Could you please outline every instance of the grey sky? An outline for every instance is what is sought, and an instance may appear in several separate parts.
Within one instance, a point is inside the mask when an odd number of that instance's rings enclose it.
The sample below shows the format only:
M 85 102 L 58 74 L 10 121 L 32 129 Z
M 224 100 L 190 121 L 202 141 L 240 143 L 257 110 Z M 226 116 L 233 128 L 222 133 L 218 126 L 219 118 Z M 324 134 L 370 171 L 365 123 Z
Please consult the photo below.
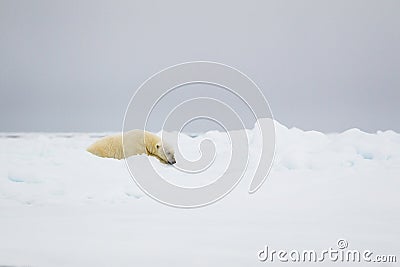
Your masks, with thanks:
M 370 132 L 389 129 L 400 131 L 399 115 L 400 85 L 400 1 L 303 1 L 122 1 L 16 1 L 0 0 L 0 131 L 116 131 L 121 130 L 123 115 L 129 100 L 136 88 L 151 75 L 168 66 L 192 60 L 207 60 L 221 62 L 237 68 L 247 74 L 261 87 L 269 102 L 275 119 L 288 126 L 332 132 L 357 127 Z

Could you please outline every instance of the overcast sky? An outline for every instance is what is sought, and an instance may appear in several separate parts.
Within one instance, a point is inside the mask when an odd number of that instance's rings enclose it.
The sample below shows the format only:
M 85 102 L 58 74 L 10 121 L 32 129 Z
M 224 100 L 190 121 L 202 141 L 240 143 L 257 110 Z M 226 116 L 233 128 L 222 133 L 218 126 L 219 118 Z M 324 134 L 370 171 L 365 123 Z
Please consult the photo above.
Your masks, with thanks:
M 298 1 L 64 1 L 44 0 L 30 1 L 0 0 L 0 131 L 117 131 L 121 129 L 124 112 L 131 96 L 141 83 L 153 74 L 168 66 L 187 61 L 208 60 L 228 64 L 244 72 L 258 84 L 267 98 L 276 119 L 287 126 L 295 126 L 303 129 L 335 132 L 355 127 L 370 132 L 391 129 L 400 132 L 400 1 L 348 1 Z

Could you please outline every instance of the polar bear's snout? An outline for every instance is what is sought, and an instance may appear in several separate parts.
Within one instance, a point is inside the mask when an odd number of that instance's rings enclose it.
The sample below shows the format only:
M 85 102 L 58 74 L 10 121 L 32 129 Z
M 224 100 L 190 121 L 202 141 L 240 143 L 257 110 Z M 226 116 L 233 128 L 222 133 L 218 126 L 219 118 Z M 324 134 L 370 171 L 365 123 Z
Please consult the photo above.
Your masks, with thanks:
M 166 156 L 168 164 L 172 165 L 176 163 L 175 157 L 174 156 L 174 152 L 169 149 L 169 150 L 166 151 Z
M 176 163 L 176 161 L 173 155 L 168 159 L 168 164 L 172 165 Z
M 173 148 L 166 144 L 162 144 L 161 142 L 156 145 L 158 152 L 158 153 L 161 157 L 162 160 L 166 163 L 170 165 L 172 165 L 176 163 L 175 157 L 174 156 L 174 152 Z

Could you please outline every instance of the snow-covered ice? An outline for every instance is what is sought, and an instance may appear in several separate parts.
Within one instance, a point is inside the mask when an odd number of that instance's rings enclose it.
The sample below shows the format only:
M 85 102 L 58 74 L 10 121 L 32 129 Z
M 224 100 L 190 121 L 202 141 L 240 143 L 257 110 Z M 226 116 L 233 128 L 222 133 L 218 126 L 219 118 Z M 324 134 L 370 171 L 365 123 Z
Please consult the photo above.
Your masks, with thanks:
M 257 254 L 266 244 L 278 249 L 325 249 L 335 246 L 338 238 L 345 238 L 353 249 L 369 249 L 381 254 L 395 254 L 399 252 L 400 222 L 400 134 L 390 131 L 368 134 L 354 128 L 334 135 L 285 127 L 276 122 L 277 149 L 271 172 L 261 189 L 252 195 L 247 194 L 251 176 L 246 174 L 239 185 L 226 197 L 213 205 L 191 210 L 172 208 L 158 203 L 140 191 L 132 180 L 124 162 L 96 157 L 85 151 L 86 147 L 104 134 L 82 133 L 2 133 L 0 139 L 1 152 L 0 157 L 0 265 L 25 266 L 231 266 L 258 266 L 265 264 L 258 261 Z M 199 141 L 206 137 L 223 144 L 223 133 L 209 132 L 196 137 L 182 136 L 184 154 L 193 158 L 197 157 Z M 178 182 L 194 185 L 211 182 L 206 177 L 186 181 L 172 173 Z M 154 164 L 160 166 L 158 170 L 167 174 L 175 171 L 171 167 L 160 165 L 154 158 Z M 249 150 L 256 149 L 259 143 L 254 136 Z M 248 172 L 254 171 L 255 163 L 250 162 Z M 217 148 L 217 157 L 227 152 Z M 221 171 L 219 164 L 215 170 L 215 174 Z

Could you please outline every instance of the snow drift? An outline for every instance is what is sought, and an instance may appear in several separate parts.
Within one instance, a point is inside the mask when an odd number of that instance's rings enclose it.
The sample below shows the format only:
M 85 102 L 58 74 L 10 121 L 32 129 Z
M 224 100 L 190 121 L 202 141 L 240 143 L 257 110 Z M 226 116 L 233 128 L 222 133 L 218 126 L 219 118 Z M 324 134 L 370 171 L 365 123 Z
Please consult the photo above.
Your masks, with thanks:
M 257 160 L 251 156 L 247 173 L 237 188 L 219 202 L 201 209 L 185 210 L 167 207 L 149 198 L 138 189 L 130 177 L 124 162 L 94 157 L 84 150 L 90 143 L 107 134 L 77 133 L 54 134 L 40 133 L 1 133 L 0 176 L 0 265 L 59 266 L 225 266 L 261 266 L 256 253 L 266 245 L 279 249 L 326 249 L 334 245 L 339 238 L 345 238 L 352 249 L 368 249 L 378 253 L 394 254 L 400 250 L 398 241 L 400 218 L 400 178 L 400 134 L 390 131 L 367 134 L 355 128 L 335 135 L 284 127 L 276 122 L 276 153 L 271 172 L 261 189 L 251 196 L 246 192 Z M 224 148 L 224 133 L 208 132 L 195 137 L 182 136 L 186 156 L 194 159 L 199 156 L 197 144 L 204 138 L 213 139 L 217 145 L 217 154 L 223 158 L 211 171 L 217 175 L 221 170 L 227 152 Z M 189 185 L 197 185 L 210 182 L 210 176 L 183 180 L 176 176 L 173 169 L 163 166 L 155 159 L 151 159 L 161 172 L 171 175 L 171 181 Z M 256 131 L 247 130 L 251 137 L 249 150 L 257 149 L 259 145 Z
M 3 170 L 0 182 L 0 196 L 4 199 L 15 201 L 23 204 L 46 203 L 69 201 L 107 201 L 111 202 L 126 201 L 132 197 L 139 198 L 143 195 L 132 182 L 123 162 L 95 158 L 85 151 L 86 147 L 95 140 L 111 133 L 95 134 L 47 134 L 43 133 L 7 134 L 3 133 L 0 140 L 4 155 L 0 165 Z M 276 122 L 276 152 L 272 171 L 287 172 L 298 170 L 312 170 L 337 171 L 341 169 L 349 169 L 372 168 L 380 166 L 397 169 L 400 164 L 400 135 L 392 131 L 378 132 L 374 134 L 365 133 L 357 129 L 351 129 L 339 134 L 325 134 L 314 131 L 305 131 L 295 128 L 289 129 Z M 179 172 L 170 168 L 162 166 L 155 160 L 153 166 L 176 183 L 180 182 L 187 186 L 199 186 L 210 182 L 223 171 L 228 157 L 226 134 L 216 131 L 212 131 L 193 138 L 182 134 L 180 148 L 185 156 L 193 160 L 200 156 L 199 143 L 205 139 L 211 140 L 216 144 L 217 152 L 217 160 L 212 169 L 195 179 L 179 181 Z M 250 142 L 249 151 L 256 151 L 261 145 L 255 129 L 249 130 Z M 247 174 L 255 170 L 256 158 L 251 157 Z

